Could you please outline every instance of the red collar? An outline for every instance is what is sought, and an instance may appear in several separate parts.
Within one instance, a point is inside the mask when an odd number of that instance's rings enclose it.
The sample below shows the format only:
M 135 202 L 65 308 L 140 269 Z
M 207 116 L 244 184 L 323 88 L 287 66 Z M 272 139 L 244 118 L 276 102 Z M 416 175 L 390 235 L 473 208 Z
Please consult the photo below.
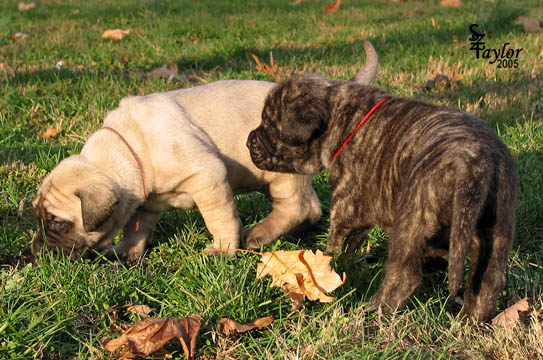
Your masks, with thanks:
M 358 124 L 351 134 L 348 137 L 343 143 L 338 150 L 334 153 L 333 158 L 337 158 L 343 149 L 348 143 L 359 129 L 373 113 L 375 110 L 385 102 L 391 99 L 390 97 L 385 97 L 374 106 L 364 117 Z

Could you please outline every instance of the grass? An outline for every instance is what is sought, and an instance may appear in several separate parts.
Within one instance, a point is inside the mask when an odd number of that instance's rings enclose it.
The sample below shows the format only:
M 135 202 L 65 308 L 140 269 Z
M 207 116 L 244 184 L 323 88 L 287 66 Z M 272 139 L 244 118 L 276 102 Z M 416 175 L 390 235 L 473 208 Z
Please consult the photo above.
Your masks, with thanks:
M 200 358 L 237 359 L 356 359 L 543 358 L 543 323 L 543 88 L 542 33 L 528 33 L 515 20 L 519 15 L 543 17 L 541 0 L 464 1 L 462 8 L 441 7 L 438 0 L 345 1 L 335 15 L 324 14 L 325 1 L 309 0 L 292 7 L 289 0 L 123 1 L 42 0 L 30 11 L 18 12 L 16 0 L 0 2 L 0 285 L 0 359 L 106 359 L 101 343 L 110 333 L 111 315 L 103 315 L 109 308 L 126 304 L 148 304 L 156 317 L 198 315 L 205 318 L 197 347 Z M 507 273 L 507 286 L 499 299 L 499 311 L 528 295 L 534 306 L 516 329 L 498 328 L 459 320 L 446 306 L 446 280 L 442 274 L 429 274 L 407 310 L 386 316 L 366 311 L 363 305 L 377 289 L 385 260 L 386 234 L 376 229 L 370 236 L 371 262 L 362 249 L 353 261 L 335 266 L 348 274 L 348 282 L 334 293 L 338 300 L 329 304 L 307 303 L 292 315 L 290 300 L 266 279 L 256 279 L 257 256 L 246 253 L 228 260 L 200 254 L 211 239 L 198 212 L 174 212 L 165 214 L 152 237 L 153 247 L 134 267 L 42 255 L 34 264 L 27 252 L 37 224 L 30 204 L 43 177 L 64 157 L 78 152 L 87 137 L 98 128 L 107 111 L 115 108 L 122 97 L 188 87 L 221 79 L 251 79 L 282 80 L 294 72 L 317 72 L 332 78 L 349 79 L 364 62 L 362 40 L 369 39 L 379 52 L 381 68 L 375 83 L 394 93 L 469 111 L 486 120 L 503 139 L 515 155 L 520 183 L 516 238 Z M 469 52 L 469 26 L 475 22 L 487 35 L 487 46 L 497 48 L 507 41 L 514 48 L 522 47 L 519 69 L 499 69 Z M 242 322 L 269 315 L 277 318 L 270 329 L 227 338 L 218 332 L 217 321 L 226 316 Z M 270 249 L 324 249 L 328 224 L 326 215 L 315 230 L 297 237 L 287 236 L 271 245 Z M 236 199 L 245 227 L 263 219 L 271 207 L 263 195 L 253 194 Z M 182 75 L 170 81 L 147 77 L 147 72 L 164 64 L 177 64 Z M 440 73 L 449 76 L 456 86 L 442 91 L 421 91 L 425 81 Z M 315 179 L 314 185 L 327 213 L 331 189 L 325 173 Z M 251 53 L 268 63 L 271 53 L 279 66 L 275 78 L 256 69 Z M 118 43 L 99 38 L 103 31 L 112 28 L 131 28 L 133 33 Z M 38 136 L 50 127 L 60 130 L 59 137 L 48 139 Z M 123 314 L 115 321 L 128 324 L 138 320 L 137 314 Z M 27 38 L 14 38 L 16 32 L 27 34 Z M 184 356 L 174 349 L 176 359 Z M 61 59 L 64 66 L 54 68 Z

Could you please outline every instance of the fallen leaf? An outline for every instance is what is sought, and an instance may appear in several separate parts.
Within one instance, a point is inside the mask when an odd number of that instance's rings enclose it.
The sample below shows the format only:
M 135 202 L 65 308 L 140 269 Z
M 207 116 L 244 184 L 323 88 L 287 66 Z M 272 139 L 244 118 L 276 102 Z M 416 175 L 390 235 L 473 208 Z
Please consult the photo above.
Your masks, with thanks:
M 122 305 L 124 306 L 119 306 L 111 308 L 106 311 L 102 314 L 102 317 L 106 315 L 111 314 L 111 315 L 114 321 L 115 320 L 117 313 L 121 311 L 126 311 L 143 316 L 145 316 L 152 312 L 152 310 L 149 306 L 145 305 Z
M 102 38 L 106 39 L 110 39 L 118 41 L 123 39 L 126 35 L 130 34 L 130 30 L 129 29 L 125 30 L 119 29 L 114 29 L 110 30 L 107 30 L 102 34 Z
M 333 13 L 337 12 L 338 9 L 342 2 L 342 0 L 336 0 L 336 3 L 330 3 L 325 6 L 325 13 Z
M 257 277 L 262 277 L 268 274 L 272 276 L 272 286 L 282 287 L 285 292 L 289 293 L 290 298 L 295 302 L 296 306 L 303 300 L 305 296 L 312 301 L 318 300 L 322 302 L 332 302 L 335 298 L 325 295 L 345 283 L 346 279 L 345 272 L 342 279 L 330 266 L 331 256 L 326 256 L 319 250 L 314 254 L 312 251 L 300 250 L 297 251 L 287 251 L 265 252 L 261 254 L 261 262 L 257 267 Z
M 9 36 L 9 40 L 11 41 L 22 40 L 28 38 L 29 36 L 28 34 L 20 32 L 14 32 L 16 33 L 11 33 Z
M 530 17 L 524 16 L 522 16 L 517 19 L 520 20 L 524 27 L 525 31 L 530 32 L 535 32 L 540 31 L 543 29 L 541 26 L 540 22 L 537 18 L 532 16 Z
M 270 316 L 271 317 L 265 317 L 257 319 L 250 323 L 246 324 L 241 324 L 231 319 L 225 318 L 220 319 L 219 324 L 219 328 L 221 332 L 228 336 L 234 331 L 240 333 L 248 331 L 256 328 L 259 329 L 269 326 L 274 320 L 274 318 Z
M 442 0 L 441 2 L 441 6 L 452 7 L 458 7 L 463 6 L 463 4 L 461 0 Z
M 149 306 L 145 305 L 131 305 L 126 308 L 126 311 L 139 315 L 143 316 L 147 316 L 148 314 L 152 312 L 152 310 Z
M 519 301 L 513 305 L 509 307 L 495 317 L 491 321 L 492 325 L 499 325 L 507 327 L 513 327 L 519 322 L 520 318 L 519 313 L 524 312 L 530 310 L 529 298 L 524 298 Z
M 431 22 L 434 29 L 436 29 L 437 26 L 436 23 L 435 19 L 432 17 L 431 18 Z
M 53 138 L 57 136 L 58 134 L 58 130 L 54 128 L 47 128 L 45 132 L 38 136 L 45 138 Z
M 305 0 L 297 0 L 293 1 L 291 4 L 289 4 L 293 6 L 298 5 L 304 1 Z
M 113 354 L 117 359 L 134 359 L 137 357 L 147 356 L 159 352 L 164 353 L 163 346 L 167 344 L 172 338 L 178 338 L 181 343 L 185 355 L 188 360 L 194 359 L 195 348 L 197 335 L 201 325 L 202 318 L 198 316 L 190 316 L 185 318 L 147 318 L 136 323 L 119 337 L 108 342 L 104 346 L 105 350 Z
M 262 71 L 267 74 L 273 77 L 275 77 L 276 73 L 278 69 L 278 66 L 274 61 L 272 52 L 270 52 L 270 63 L 271 65 L 261 62 L 259 58 L 255 55 L 251 53 L 251 55 L 257 64 L 256 69 Z
M 178 75 L 178 68 L 176 64 L 168 65 L 169 64 L 165 64 L 161 67 L 155 69 L 150 72 L 149 71 L 149 76 L 161 78 L 165 78 L 169 81 Z
M 26 11 L 35 8 L 36 6 L 35 2 L 26 3 L 22 2 L 19 2 L 18 5 L 18 10 L 21 11 Z

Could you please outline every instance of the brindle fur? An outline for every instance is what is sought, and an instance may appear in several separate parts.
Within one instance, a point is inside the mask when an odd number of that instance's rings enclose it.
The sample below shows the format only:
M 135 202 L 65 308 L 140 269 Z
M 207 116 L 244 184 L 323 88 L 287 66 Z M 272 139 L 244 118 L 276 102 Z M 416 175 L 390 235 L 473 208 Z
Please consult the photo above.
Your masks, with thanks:
M 494 312 L 498 295 L 505 283 L 505 269 L 514 236 L 517 183 L 514 161 L 508 149 L 497 135 L 481 120 L 465 112 L 392 96 L 379 89 L 350 82 L 332 81 L 311 74 L 292 77 L 272 90 L 266 99 L 261 126 L 250 133 L 247 143 L 254 163 L 262 169 L 295 173 L 314 174 L 326 167 L 330 173 L 332 193 L 327 251 L 337 255 L 346 247 L 349 254 L 365 242 L 369 230 L 377 224 L 389 233 L 388 258 L 382 285 L 371 300 L 372 306 L 390 310 L 402 307 L 422 281 L 422 265 L 425 257 L 439 255 L 448 259 L 449 292 L 452 299 L 461 285 L 465 258 L 469 252 L 471 263 L 464 298 L 464 313 L 478 319 L 488 319 Z M 366 113 L 384 97 L 392 97 L 377 109 L 335 160 L 331 157 Z

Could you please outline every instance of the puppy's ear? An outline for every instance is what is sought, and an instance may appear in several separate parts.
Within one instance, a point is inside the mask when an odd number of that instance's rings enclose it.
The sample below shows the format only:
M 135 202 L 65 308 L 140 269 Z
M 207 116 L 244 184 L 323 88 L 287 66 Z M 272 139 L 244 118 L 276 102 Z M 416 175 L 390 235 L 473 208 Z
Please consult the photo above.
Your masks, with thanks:
M 325 79 L 317 76 L 296 76 L 286 81 L 278 87 L 276 92 L 270 96 L 269 104 L 272 109 L 276 109 L 278 117 L 275 119 L 282 140 L 291 145 L 300 145 L 321 135 L 326 129 L 328 125 L 329 115 L 329 107 L 327 99 L 327 83 Z
M 319 99 L 313 98 L 309 98 L 305 100 L 297 99 L 290 104 L 286 104 L 284 114 L 285 118 L 283 123 L 282 136 L 285 142 L 292 145 L 300 145 L 320 136 L 326 130 L 328 123 L 328 115 L 327 106 L 325 102 Z
M 81 201 L 81 208 L 83 227 L 86 232 L 90 232 L 95 231 L 103 225 L 113 213 L 118 202 L 117 197 L 112 189 L 93 186 L 89 186 L 76 192 L 75 195 L 79 197 Z

